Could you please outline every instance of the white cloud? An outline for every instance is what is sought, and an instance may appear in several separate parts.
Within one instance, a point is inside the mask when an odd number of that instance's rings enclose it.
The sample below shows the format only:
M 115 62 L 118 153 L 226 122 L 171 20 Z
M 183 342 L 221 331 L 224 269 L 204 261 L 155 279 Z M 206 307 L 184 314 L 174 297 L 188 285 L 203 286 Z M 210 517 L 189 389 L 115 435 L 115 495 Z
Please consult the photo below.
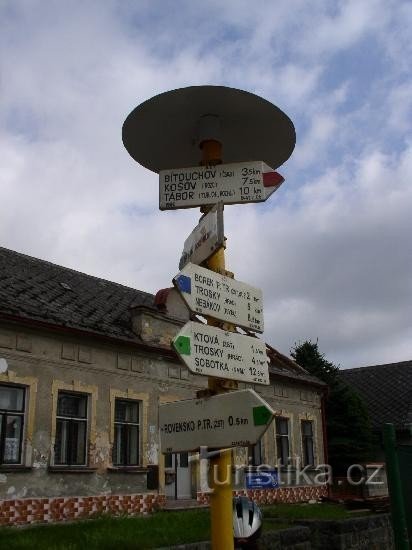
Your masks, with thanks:
M 305 31 L 298 41 L 298 47 L 303 55 L 317 56 L 324 55 L 329 56 L 341 51 L 352 47 L 363 38 L 382 29 L 390 18 L 390 2 L 379 0 L 351 0 L 343 2 L 336 2 L 333 6 L 334 13 L 329 13 L 325 10 L 317 13 L 315 17 L 310 21 L 310 25 L 304 25 Z
M 410 131 L 412 124 L 412 79 L 400 85 L 391 91 L 388 100 L 391 110 L 389 117 L 389 124 L 396 129 L 400 128 L 404 131 Z
M 297 145 L 297 161 L 299 166 L 303 167 L 311 163 L 315 162 L 319 163 L 322 159 L 322 152 L 327 148 L 328 142 L 334 141 L 334 136 L 337 131 L 337 121 L 335 115 L 331 113 L 319 113 L 312 116 L 311 124 L 309 129 L 305 136 L 303 143 Z
M 0 114 L 0 245 L 153 292 L 169 284 L 176 272 L 183 242 L 199 218 L 196 210 L 160 213 L 157 209 L 157 177 L 137 165 L 127 154 L 121 142 L 121 126 L 128 112 L 146 98 L 168 89 L 194 84 L 224 84 L 254 91 L 281 105 L 295 122 L 299 140 L 294 155 L 281 170 L 288 178 L 266 205 L 229 207 L 225 211 L 228 241 L 228 264 L 239 279 L 264 288 L 267 338 L 285 352 L 299 339 L 320 337 L 321 349 L 345 366 L 410 358 L 410 255 L 412 148 L 407 142 L 410 82 L 404 74 L 409 64 L 411 10 L 405 2 L 306 2 L 299 0 L 270 3 L 258 0 L 251 10 L 250 2 L 163 3 L 95 2 L 4 3 L 2 9 L 0 88 L 2 107 Z M 366 84 L 357 69 L 356 45 L 368 39 L 382 48 L 382 64 L 372 73 L 374 81 L 360 105 L 355 93 Z M 336 71 L 336 55 L 353 55 L 352 70 Z M 403 59 L 393 63 L 404 47 Z
M 234 272 L 240 269 L 244 280 L 255 280 L 264 290 L 267 314 L 266 335 L 286 352 L 295 341 L 318 337 L 331 356 L 348 366 L 346 355 L 356 362 L 356 349 L 363 357 L 367 347 L 370 361 L 378 363 L 383 341 L 389 346 L 392 334 L 397 342 L 399 335 L 409 331 L 412 308 L 410 303 L 412 263 L 412 221 L 410 215 L 412 208 L 412 189 L 410 182 L 412 164 L 412 146 L 398 156 L 388 157 L 376 151 L 357 161 L 349 180 L 346 170 L 327 172 L 318 180 L 297 191 L 298 196 L 291 207 L 276 208 L 272 211 L 258 212 L 259 206 L 242 217 L 242 225 L 236 223 L 236 215 L 229 222 L 233 237 L 228 244 L 229 251 L 234 246 L 234 256 L 239 260 Z M 247 245 L 249 249 L 248 262 L 244 265 L 242 252 Z M 400 353 L 395 351 L 394 360 L 400 360 Z

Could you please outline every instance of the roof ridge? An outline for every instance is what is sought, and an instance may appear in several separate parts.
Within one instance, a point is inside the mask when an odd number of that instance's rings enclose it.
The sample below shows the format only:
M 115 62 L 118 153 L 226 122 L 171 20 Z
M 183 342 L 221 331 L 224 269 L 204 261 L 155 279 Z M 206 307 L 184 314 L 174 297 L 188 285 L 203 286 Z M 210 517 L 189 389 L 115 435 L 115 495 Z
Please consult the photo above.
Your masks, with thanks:
M 391 422 L 399 428 L 403 427 L 412 416 L 412 360 L 400 362 L 341 370 L 339 374 L 347 383 L 358 391 L 369 411 L 371 422 L 375 429 L 379 429 L 386 422 Z
M 349 372 L 354 371 L 358 371 L 364 369 L 375 368 L 384 367 L 388 367 L 396 365 L 403 366 L 412 366 L 412 360 L 405 360 L 397 362 L 380 364 L 372 365 L 366 365 L 359 367 L 345 368 L 339 369 L 341 373 Z
M 0 252 L 4 251 L 13 255 L 17 255 L 28 259 L 37 263 L 42 263 L 54 268 L 58 268 L 69 272 L 77 274 L 102 282 L 128 289 L 133 291 L 138 292 L 147 296 L 154 297 L 154 294 L 120 283 L 106 279 L 93 275 L 68 267 L 66 267 L 56 263 L 29 255 L 24 253 L 15 251 L 4 247 L 0 246 Z

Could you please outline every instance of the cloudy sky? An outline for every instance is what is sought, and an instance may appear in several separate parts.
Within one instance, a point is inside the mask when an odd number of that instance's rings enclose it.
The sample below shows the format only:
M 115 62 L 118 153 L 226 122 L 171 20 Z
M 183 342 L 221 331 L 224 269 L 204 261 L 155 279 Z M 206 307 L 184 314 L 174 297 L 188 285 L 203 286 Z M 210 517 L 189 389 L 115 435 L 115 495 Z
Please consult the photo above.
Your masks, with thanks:
M 198 209 L 170 212 L 158 211 L 158 177 L 135 163 L 123 147 L 120 131 L 125 117 L 137 104 L 158 93 L 187 85 L 218 84 L 244 89 L 263 96 L 287 112 L 297 128 L 297 146 L 291 158 L 279 170 L 287 180 L 266 204 L 230 206 L 225 209 L 225 231 L 228 238 L 227 263 L 238 279 L 263 289 L 265 301 L 266 340 L 286 354 L 296 341 L 318 338 L 321 351 L 343 368 L 412 359 L 412 39 L 412 2 L 399 0 L 276 0 L 175 1 L 132 0 L 0 0 L 0 246 L 151 292 L 168 286 L 176 273 L 183 243 L 199 219 Z

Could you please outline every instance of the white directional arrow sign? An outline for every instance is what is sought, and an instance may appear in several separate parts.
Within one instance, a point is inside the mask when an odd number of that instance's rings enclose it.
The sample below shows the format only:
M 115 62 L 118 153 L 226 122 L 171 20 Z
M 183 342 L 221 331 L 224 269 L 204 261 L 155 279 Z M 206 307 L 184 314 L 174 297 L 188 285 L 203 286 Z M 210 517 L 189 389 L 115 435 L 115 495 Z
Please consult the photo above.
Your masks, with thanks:
M 180 331 L 173 341 L 173 345 L 183 361 L 192 373 L 220 378 L 237 380 L 269 385 L 268 360 L 265 344 L 262 340 L 232 332 L 228 332 L 202 323 L 188 322 Z
M 264 330 L 263 321 L 262 291 L 256 288 L 199 266 L 189 263 L 184 268 L 179 274 L 174 277 L 173 282 L 185 302 L 191 311 L 217 319 L 261 332 Z
M 202 217 L 198 224 L 186 240 L 179 264 L 179 269 L 182 269 L 188 262 L 199 264 L 210 257 L 213 253 L 224 245 L 223 203 L 219 203 L 212 208 L 206 215 Z
M 207 398 L 181 401 L 159 405 L 159 421 L 162 452 L 172 453 L 198 450 L 202 446 L 210 448 L 222 448 L 253 445 L 261 438 L 273 419 L 275 413 L 271 407 L 258 395 L 252 389 L 248 389 L 219 395 Z
M 168 210 L 195 207 L 210 204 L 215 204 L 221 201 L 225 204 L 231 204 L 257 202 L 265 201 L 283 182 L 284 178 L 262 161 L 236 163 L 165 170 L 159 172 L 159 210 Z

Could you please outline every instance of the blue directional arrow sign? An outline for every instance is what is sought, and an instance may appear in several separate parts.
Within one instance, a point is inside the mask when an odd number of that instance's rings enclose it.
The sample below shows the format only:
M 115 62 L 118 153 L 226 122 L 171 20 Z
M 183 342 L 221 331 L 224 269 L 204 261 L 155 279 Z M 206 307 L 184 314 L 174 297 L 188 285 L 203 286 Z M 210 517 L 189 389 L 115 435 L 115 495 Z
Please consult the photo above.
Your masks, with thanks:
M 172 281 L 185 303 L 192 312 L 256 331 L 262 333 L 264 329 L 263 314 L 263 304 L 262 291 L 252 286 L 229 277 L 191 263 L 188 263 Z
M 182 293 L 192 294 L 191 293 L 191 279 L 189 276 L 183 275 L 178 275 L 175 279 L 175 284 L 177 289 Z

